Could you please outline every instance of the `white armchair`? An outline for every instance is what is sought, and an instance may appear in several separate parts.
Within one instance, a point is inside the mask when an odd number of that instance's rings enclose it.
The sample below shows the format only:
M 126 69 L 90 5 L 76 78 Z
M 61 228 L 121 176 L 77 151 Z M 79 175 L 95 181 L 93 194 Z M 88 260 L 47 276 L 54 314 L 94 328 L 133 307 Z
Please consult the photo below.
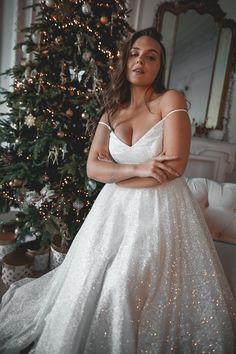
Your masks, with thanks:
M 216 248 L 223 267 L 233 293 L 236 298 L 236 184 L 232 183 L 220 183 L 204 178 L 186 178 L 187 183 L 193 195 L 198 201 L 201 207 L 210 231 Z

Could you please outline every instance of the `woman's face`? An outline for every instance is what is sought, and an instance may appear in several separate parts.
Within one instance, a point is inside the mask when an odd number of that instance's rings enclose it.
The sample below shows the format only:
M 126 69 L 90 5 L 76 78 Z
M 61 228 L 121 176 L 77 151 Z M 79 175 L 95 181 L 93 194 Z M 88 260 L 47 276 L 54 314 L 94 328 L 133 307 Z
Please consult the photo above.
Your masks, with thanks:
M 161 63 L 161 48 L 158 42 L 152 38 L 147 36 L 142 36 L 135 41 L 130 51 L 128 60 L 127 65 L 127 80 L 133 85 L 138 86 L 142 86 L 147 87 L 151 85 L 157 76 L 160 69 Z

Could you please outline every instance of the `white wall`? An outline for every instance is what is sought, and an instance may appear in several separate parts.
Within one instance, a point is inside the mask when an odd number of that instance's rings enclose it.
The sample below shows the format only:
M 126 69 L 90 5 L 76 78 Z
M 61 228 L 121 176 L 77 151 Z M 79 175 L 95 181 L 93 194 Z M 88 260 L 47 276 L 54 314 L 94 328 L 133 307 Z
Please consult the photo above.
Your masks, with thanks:
M 22 42 L 24 34 L 20 31 L 22 29 L 30 24 L 32 19 L 32 9 L 23 10 L 23 8 L 28 5 L 32 4 L 33 0 L 0 0 L 1 5 L 0 10 L 0 72 L 3 73 L 8 69 L 13 67 L 20 59 L 20 53 L 14 50 L 13 49 L 17 42 Z M 0 76 L 0 87 L 7 89 L 10 89 L 12 82 L 12 78 L 8 76 Z M 0 112 L 5 112 L 7 109 L 7 107 L 2 105 L 0 107 Z

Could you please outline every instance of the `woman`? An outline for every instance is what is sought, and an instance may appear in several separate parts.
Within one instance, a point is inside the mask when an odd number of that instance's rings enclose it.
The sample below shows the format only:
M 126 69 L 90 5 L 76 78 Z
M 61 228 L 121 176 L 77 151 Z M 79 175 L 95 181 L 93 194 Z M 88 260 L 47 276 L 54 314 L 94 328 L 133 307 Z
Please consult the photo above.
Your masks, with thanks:
M 15 290 L 10 288 L 4 299 L 0 324 L 0 353 L 14 353 L 34 342 L 32 352 L 41 354 L 78 353 L 102 354 L 169 353 L 234 353 L 235 303 L 224 275 L 204 219 L 185 182 L 181 177 L 188 159 L 190 136 L 190 126 L 184 97 L 177 91 L 164 89 L 163 76 L 165 52 L 158 33 L 153 28 L 136 32 L 125 46 L 121 63 L 109 89 L 104 113 L 97 127 L 88 158 L 87 171 L 89 177 L 106 183 L 73 243 L 65 260 L 59 268 Z

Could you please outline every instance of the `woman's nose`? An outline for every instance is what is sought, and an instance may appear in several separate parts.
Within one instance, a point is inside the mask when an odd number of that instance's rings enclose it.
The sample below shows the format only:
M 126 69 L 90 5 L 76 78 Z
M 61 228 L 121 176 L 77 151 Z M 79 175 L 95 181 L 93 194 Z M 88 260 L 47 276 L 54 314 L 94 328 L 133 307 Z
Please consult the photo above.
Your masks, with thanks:
M 143 61 L 143 60 L 141 56 L 137 57 L 137 63 L 141 63 L 142 65 Z

